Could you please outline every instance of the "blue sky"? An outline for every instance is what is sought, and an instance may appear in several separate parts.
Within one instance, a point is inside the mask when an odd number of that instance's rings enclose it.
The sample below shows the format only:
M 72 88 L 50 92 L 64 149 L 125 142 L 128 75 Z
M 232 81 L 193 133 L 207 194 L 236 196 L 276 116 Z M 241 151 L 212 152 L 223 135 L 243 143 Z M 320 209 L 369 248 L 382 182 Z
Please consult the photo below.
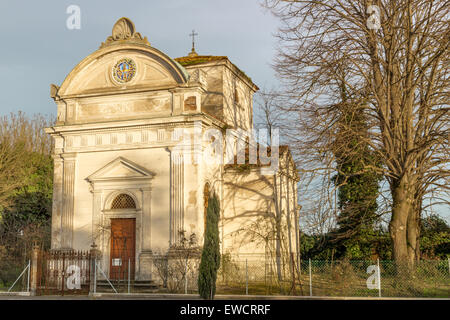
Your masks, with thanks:
M 28 114 L 39 113 L 49 115 L 56 115 L 56 106 L 49 95 L 50 83 L 60 85 L 68 73 L 85 57 L 99 48 L 100 44 L 110 35 L 114 23 L 122 16 L 130 18 L 135 24 L 137 31 L 148 38 L 150 44 L 173 58 L 187 55 L 191 48 L 190 32 L 195 29 L 198 34 L 196 42 L 196 50 L 199 54 L 210 55 L 225 55 L 248 75 L 261 88 L 277 87 L 278 82 L 270 65 L 276 54 L 276 40 L 273 36 L 279 25 L 278 19 L 261 6 L 262 0 L 147 0 L 111 1 L 101 0 L 68 1 L 64 0 L 0 0 L 0 9 L 2 16 L 0 23 L 0 116 L 13 112 L 24 111 Z M 65 10 L 71 5 L 78 5 L 81 10 L 81 30 L 70 30 L 65 26 L 69 15 Z M 440 206 L 435 209 L 450 222 L 450 214 L 446 206 Z
M 60 86 L 65 77 L 76 64 L 99 47 L 111 33 L 112 26 L 122 15 L 130 18 L 135 24 L 137 31 L 147 37 L 152 46 L 164 52 L 173 58 L 186 55 L 191 49 L 190 33 L 194 28 L 198 34 L 196 42 L 196 50 L 199 54 L 212 55 L 225 55 L 240 68 L 247 73 L 260 88 L 275 86 L 277 81 L 270 65 L 275 55 L 276 40 L 273 36 L 278 26 L 278 20 L 260 5 L 262 1 L 254 0 L 229 0 L 225 1 L 211 0 L 167 0 L 145 1 L 141 0 L 119 1 L 80 1 L 42 0 L 38 1 L 2 0 L 0 4 L 2 15 L 0 22 L 1 47 L 0 54 L 0 89 L 0 115 L 21 110 L 27 113 L 55 114 L 56 106 L 49 96 L 49 87 L 52 82 Z M 81 10 L 81 30 L 70 30 L 65 26 L 69 15 L 65 11 L 69 5 L 78 5 Z

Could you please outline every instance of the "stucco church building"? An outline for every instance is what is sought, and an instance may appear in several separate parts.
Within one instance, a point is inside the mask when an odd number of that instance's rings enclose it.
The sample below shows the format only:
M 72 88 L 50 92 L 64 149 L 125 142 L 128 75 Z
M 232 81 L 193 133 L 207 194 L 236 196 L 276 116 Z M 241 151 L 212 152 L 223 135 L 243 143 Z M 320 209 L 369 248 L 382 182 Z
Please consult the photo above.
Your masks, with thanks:
M 57 105 L 57 119 L 55 125 L 45 130 L 54 138 L 54 186 L 52 216 L 52 250 L 88 250 L 94 242 L 101 253 L 101 267 L 112 279 L 118 267 L 127 272 L 124 262 L 130 259 L 133 278 L 140 280 L 153 279 L 152 258 L 155 252 L 168 249 L 179 241 L 180 232 L 195 233 L 202 245 L 205 222 L 205 207 L 209 195 L 214 192 L 219 199 L 221 212 L 219 225 L 222 253 L 230 253 L 248 257 L 273 253 L 278 238 L 281 249 L 298 253 L 298 239 L 297 172 L 288 148 L 283 146 L 279 148 L 277 168 L 271 174 L 267 164 L 249 162 L 249 151 L 253 145 L 245 135 L 234 134 L 232 139 L 226 139 L 228 132 L 250 132 L 253 128 L 253 94 L 259 89 L 249 77 L 224 56 L 199 56 L 193 48 L 189 56 L 173 59 L 152 46 L 147 39 L 137 32 L 133 23 L 127 18 L 120 18 L 114 26 L 111 34 L 100 47 L 74 67 L 60 86 L 51 85 L 51 96 Z M 235 163 L 239 143 L 246 145 L 245 163 Z M 220 159 L 224 161 L 206 161 L 205 156 L 209 159 Z

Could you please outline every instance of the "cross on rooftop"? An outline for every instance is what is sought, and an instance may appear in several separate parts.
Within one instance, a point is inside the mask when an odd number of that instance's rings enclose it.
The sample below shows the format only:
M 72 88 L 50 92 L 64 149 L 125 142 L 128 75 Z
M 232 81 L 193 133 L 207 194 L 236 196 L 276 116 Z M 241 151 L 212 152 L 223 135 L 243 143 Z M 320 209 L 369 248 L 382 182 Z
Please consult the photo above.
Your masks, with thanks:
M 192 37 L 192 49 L 190 54 L 188 55 L 197 55 L 197 53 L 195 51 L 195 36 L 196 36 L 199 34 L 194 31 L 196 30 L 192 30 L 192 33 L 188 35 Z

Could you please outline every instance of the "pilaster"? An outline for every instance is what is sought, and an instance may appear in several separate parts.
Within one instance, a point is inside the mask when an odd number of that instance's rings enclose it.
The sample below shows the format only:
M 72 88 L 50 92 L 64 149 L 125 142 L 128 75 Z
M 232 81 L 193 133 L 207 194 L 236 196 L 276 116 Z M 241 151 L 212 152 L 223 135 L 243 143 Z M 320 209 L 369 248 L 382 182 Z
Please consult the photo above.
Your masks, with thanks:
M 61 227 L 62 231 L 61 240 L 61 249 L 71 249 L 73 242 L 73 229 L 74 207 L 74 194 L 75 174 L 76 158 L 76 154 L 63 154 L 62 156 L 64 160 L 63 163 L 63 176 L 62 207 Z
M 179 232 L 184 230 L 184 158 L 182 153 L 171 150 L 170 153 L 170 186 L 171 190 L 170 195 L 171 199 L 170 200 L 171 205 L 170 208 L 170 245 L 176 244 L 179 240 Z
M 61 238 L 62 234 L 61 223 L 62 214 L 63 180 L 63 160 L 58 154 L 53 156 L 54 161 L 53 190 L 52 216 L 52 228 L 51 249 L 57 249 L 61 248 Z

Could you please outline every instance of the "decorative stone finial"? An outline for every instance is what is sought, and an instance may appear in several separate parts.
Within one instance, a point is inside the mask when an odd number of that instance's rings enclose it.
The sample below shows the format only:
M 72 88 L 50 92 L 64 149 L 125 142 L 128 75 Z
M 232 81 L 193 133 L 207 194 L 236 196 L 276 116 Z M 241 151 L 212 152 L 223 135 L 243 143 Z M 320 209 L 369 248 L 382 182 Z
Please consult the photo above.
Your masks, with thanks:
M 136 32 L 134 24 L 131 20 L 125 17 L 121 17 L 114 25 L 112 31 L 112 35 L 108 37 L 104 43 L 99 47 L 102 48 L 105 46 L 117 43 L 121 43 L 124 41 L 150 45 L 148 41 L 147 37 L 142 37 L 140 33 Z
M 50 87 L 50 97 L 55 100 L 56 100 L 60 97 L 58 95 L 59 86 L 55 85 L 56 84 L 51 84 Z

